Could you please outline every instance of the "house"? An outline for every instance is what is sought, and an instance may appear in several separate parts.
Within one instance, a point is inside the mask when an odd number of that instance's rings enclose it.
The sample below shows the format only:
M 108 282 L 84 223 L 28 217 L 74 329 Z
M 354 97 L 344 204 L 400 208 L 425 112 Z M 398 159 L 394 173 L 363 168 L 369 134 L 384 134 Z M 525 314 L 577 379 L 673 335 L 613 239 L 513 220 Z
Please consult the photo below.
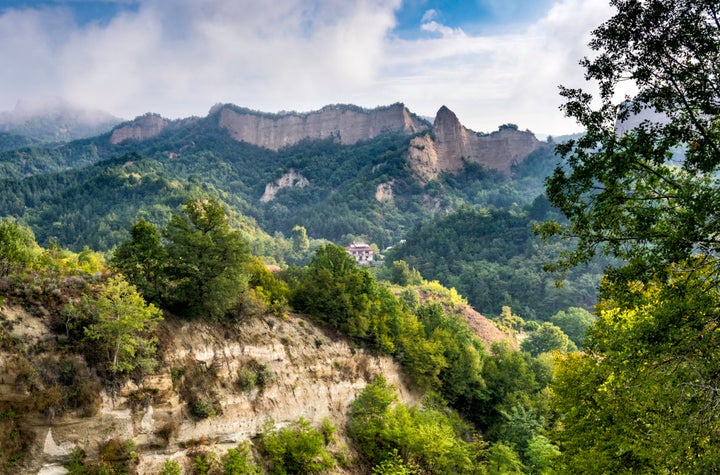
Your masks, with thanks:
M 374 258 L 374 251 L 372 247 L 365 243 L 353 243 L 349 246 L 346 246 L 345 249 L 349 254 L 351 254 L 359 265 L 369 265 L 373 262 Z

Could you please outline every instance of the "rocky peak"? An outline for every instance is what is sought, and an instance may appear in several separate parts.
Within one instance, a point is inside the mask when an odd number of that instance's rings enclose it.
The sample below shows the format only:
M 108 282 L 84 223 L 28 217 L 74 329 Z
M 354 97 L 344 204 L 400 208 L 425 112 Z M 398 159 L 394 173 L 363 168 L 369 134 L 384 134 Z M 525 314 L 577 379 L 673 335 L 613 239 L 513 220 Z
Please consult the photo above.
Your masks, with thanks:
M 157 114 L 148 113 L 129 122 L 120 125 L 113 130 L 110 139 L 110 143 L 114 145 L 129 140 L 143 141 L 159 135 L 167 126 L 171 122 Z
M 455 173 L 463 169 L 466 162 L 477 163 L 489 168 L 509 174 L 513 165 L 522 162 L 529 154 L 542 147 L 547 145 L 539 141 L 530 131 L 519 131 L 516 126 L 508 125 L 502 126 L 496 131 L 489 134 L 477 133 L 463 126 L 455 114 L 447 106 L 442 106 L 437 113 L 434 122 L 433 131 L 434 139 L 428 135 L 414 138 L 409 151 L 412 165 L 418 177 L 425 181 L 433 179 L 441 172 Z

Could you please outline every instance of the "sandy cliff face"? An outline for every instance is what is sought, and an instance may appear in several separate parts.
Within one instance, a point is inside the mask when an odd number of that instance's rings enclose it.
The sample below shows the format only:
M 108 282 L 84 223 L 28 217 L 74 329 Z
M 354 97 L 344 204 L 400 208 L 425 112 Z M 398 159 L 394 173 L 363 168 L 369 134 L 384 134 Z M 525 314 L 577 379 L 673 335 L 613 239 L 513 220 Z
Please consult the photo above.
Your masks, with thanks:
M 301 417 L 317 423 L 327 416 L 342 430 L 349 405 L 370 380 L 381 373 L 396 387 L 402 401 L 417 402 L 418 396 L 408 389 L 395 362 L 387 357 L 379 357 L 350 346 L 346 340 L 323 331 L 298 316 L 282 318 L 268 315 L 248 318 L 235 329 L 219 330 L 197 322 L 164 322 L 162 329 L 162 364 L 157 373 L 137 382 L 129 382 L 112 398 L 105 392 L 98 414 L 90 417 L 67 415 L 50 419 L 41 414 L 28 413 L 22 424 L 34 434 L 25 465 L 17 474 L 65 474 L 62 466 L 76 447 L 81 447 L 92 457 L 96 456 L 99 444 L 113 438 L 134 439 L 139 453 L 138 474 L 157 474 L 166 459 L 172 458 L 189 468 L 188 450 L 198 446 L 220 453 L 259 433 L 265 420 L 272 417 L 279 426 L 290 423 Z M 205 376 L 201 389 L 213 391 L 221 404 L 221 414 L 202 419 L 194 418 L 180 394 L 188 376 L 197 372 Z M 18 308 L 11 308 L 6 305 L 1 318 L 14 318 L 14 332 L 31 346 L 44 340 L 48 346 L 54 339 L 42 320 Z M 12 354 L 0 348 L 1 377 L 0 402 L 20 403 L 33 397 L 22 389 Z M 273 378 L 264 388 L 241 389 L 238 385 L 238 370 L 254 366 L 263 366 Z
M 230 133 L 235 139 L 273 150 L 293 145 L 304 139 L 320 139 L 335 138 L 343 144 L 353 144 L 359 141 L 373 138 L 384 132 L 391 131 L 412 134 L 429 129 L 427 124 L 412 114 L 401 103 L 386 107 L 368 110 L 348 106 L 328 106 L 318 111 L 302 114 L 282 114 L 274 115 L 240 111 L 228 106 L 222 107 L 219 112 L 219 125 Z
M 128 123 L 120 126 L 113 130 L 110 139 L 110 143 L 114 145 L 121 143 L 127 140 L 134 140 L 141 141 L 149 139 L 158 135 L 167 127 L 169 121 L 156 114 L 145 114 Z
M 522 162 L 529 154 L 547 145 L 537 140 L 531 132 L 518 130 L 511 127 L 502 127 L 498 131 L 485 135 L 479 134 L 463 126 L 453 112 L 444 106 L 437 113 L 433 127 L 434 139 L 427 135 L 416 137 L 412 140 L 409 151 L 410 162 L 414 172 L 423 181 L 433 180 L 441 172 L 455 173 L 463 169 L 466 163 L 477 163 L 489 168 L 509 174 L 513 165 Z

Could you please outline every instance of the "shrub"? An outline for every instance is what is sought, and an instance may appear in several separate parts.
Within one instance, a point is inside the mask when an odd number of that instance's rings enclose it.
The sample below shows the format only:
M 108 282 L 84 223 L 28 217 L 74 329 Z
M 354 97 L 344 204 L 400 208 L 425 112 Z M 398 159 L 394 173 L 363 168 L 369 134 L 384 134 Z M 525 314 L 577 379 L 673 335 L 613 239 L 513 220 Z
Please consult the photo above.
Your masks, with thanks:
M 167 444 L 173 436 L 177 434 L 178 430 L 178 424 L 175 419 L 171 419 L 160 427 L 155 431 L 155 435 L 161 439 Z
M 0 411 L 0 473 L 12 473 L 11 469 L 17 466 L 21 462 L 24 455 L 27 451 L 29 445 L 32 439 L 32 434 L 24 431 L 20 428 L 19 417 L 16 412 L 10 409 L 4 411 Z
M 160 475 L 181 475 L 182 473 L 181 468 L 179 464 L 176 460 L 167 459 L 164 463 Z
M 237 449 L 229 449 L 221 458 L 221 466 L 222 464 L 223 475 L 258 475 L 262 473 L 260 469 L 256 464 L 251 452 L 249 443 L 246 441 L 239 445 Z
M 276 429 L 272 420 L 266 423 L 261 436 L 261 449 L 269 461 L 269 474 L 304 474 L 319 473 L 334 466 L 336 462 L 326 448 L 323 434 L 312 426 L 310 422 L 302 418 L 287 427 Z
M 210 452 L 202 449 L 196 449 L 188 452 L 188 454 L 193 460 L 192 475 L 209 475 L 215 472 L 218 463 L 216 455 L 214 452 Z
M 247 369 L 243 369 L 238 371 L 238 375 L 237 384 L 239 388 L 243 391 L 249 391 L 255 388 L 257 381 L 257 376 L 254 370 Z
M 192 415 L 200 419 L 204 419 L 209 417 L 214 416 L 220 413 L 219 409 L 216 405 L 212 398 L 208 397 L 203 397 L 195 400 L 190 406 Z

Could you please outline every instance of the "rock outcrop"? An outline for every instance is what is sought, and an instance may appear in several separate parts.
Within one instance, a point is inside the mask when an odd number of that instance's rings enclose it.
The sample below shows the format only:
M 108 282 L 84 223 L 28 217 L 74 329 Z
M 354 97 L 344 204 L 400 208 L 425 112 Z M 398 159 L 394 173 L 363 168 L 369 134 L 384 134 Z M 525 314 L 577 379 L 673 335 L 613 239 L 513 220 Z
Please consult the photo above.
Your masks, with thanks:
M 398 132 L 410 135 L 430 129 L 429 124 L 413 114 L 402 104 L 398 104 L 369 110 L 347 105 L 327 106 L 318 111 L 304 113 L 266 114 L 243 109 L 228 105 L 214 108 L 218 115 L 219 126 L 228 131 L 234 139 L 269 149 L 276 150 L 296 144 L 304 139 L 337 139 L 341 144 L 351 145 L 363 140 L 371 139 L 385 132 Z
M 521 162 L 533 152 L 548 145 L 538 140 L 530 131 L 519 131 L 516 126 L 501 126 L 498 131 L 488 134 L 479 134 L 463 126 L 453 112 L 443 105 L 435 117 L 433 128 L 434 139 L 427 134 L 413 138 L 409 149 L 410 163 L 416 175 L 423 181 L 433 180 L 441 172 L 456 173 L 464 168 L 466 163 L 475 163 L 509 174 L 513 165 Z
M 309 185 L 309 181 L 301 174 L 297 170 L 291 169 L 278 179 L 266 185 L 264 193 L 260 199 L 260 201 L 265 203 L 273 200 L 280 189 L 291 187 L 295 187 L 302 188 Z
M 120 125 L 113 130 L 110 139 L 110 144 L 115 145 L 128 140 L 143 141 L 154 137 L 158 135 L 169 125 L 170 121 L 161 117 L 160 115 L 148 113 L 129 122 Z

